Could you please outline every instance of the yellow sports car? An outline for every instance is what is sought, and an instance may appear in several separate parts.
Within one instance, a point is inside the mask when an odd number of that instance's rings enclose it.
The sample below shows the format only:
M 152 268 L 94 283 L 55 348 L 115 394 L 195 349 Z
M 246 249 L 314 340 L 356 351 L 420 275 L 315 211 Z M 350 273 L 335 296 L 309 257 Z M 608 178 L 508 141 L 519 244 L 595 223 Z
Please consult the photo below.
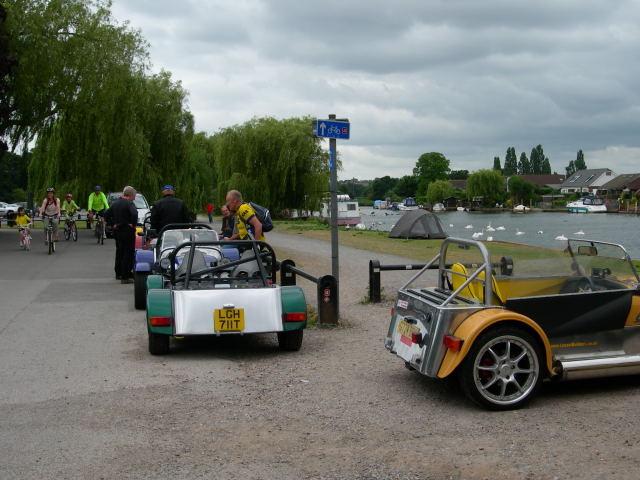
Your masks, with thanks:
M 433 378 L 457 376 L 466 395 L 480 406 L 496 410 L 520 408 L 533 397 L 544 379 L 567 379 L 640 373 L 640 278 L 627 252 L 621 245 L 581 239 L 569 239 L 564 250 L 523 248 L 522 258 L 492 258 L 485 243 L 448 237 L 443 243 L 438 255 L 399 290 L 384 346 L 403 360 L 408 368 Z M 438 273 L 437 286 L 424 285 L 434 267 Z

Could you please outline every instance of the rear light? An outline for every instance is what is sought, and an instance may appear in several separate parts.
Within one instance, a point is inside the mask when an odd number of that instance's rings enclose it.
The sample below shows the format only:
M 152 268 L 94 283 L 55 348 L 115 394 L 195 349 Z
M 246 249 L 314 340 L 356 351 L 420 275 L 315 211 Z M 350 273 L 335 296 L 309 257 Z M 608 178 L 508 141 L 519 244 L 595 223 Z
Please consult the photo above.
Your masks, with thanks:
M 419 332 L 413 332 L 411 335 L 411 339 L 412 343 L 422 346 L 422 342 L 423 338 L 421 333 Z
M 453 351 L 454 352 L 459 352 L 463 343 L 463 340 L 459 338 L 452 335 L 445 335 L 443 340 L 444 346 L 448 349 Z
M 170 326 L 171 324 L 171 317 L 150 317 L 149 322 L 151 326 Z
M 307 317 L 307 316 L 306 312 L 299 312 L 295 313 L 286 313 L 285 316 L 285 321 L 288 322 L 302 322 L 306 321 Z

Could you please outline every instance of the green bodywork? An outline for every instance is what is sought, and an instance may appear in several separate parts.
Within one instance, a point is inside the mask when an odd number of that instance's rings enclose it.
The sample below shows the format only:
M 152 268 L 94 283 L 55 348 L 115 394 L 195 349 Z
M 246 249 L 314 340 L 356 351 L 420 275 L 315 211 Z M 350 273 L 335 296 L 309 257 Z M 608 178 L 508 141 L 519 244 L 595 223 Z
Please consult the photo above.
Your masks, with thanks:
M 156 289 L 162 289 L 163 287 L 163 279 L 162 275 L 149 275 L 147 278 L 147 290 Z
M 173 334 L 173 316 L 171 295 L 171 291 L 166 289 L 159 289 L 155 288 L 148 291 L 147 298 L 147 323 L 148 331 L 153 333 L 171 335 Z M 171 317 L 172 321 L 170 326 L 151 326 L 148 320 L 152 317 Z
M 290 313 L 306 312 L 306 302 L 304 294 L 301 288 L 297 286 L 281 286 L 281 301 L 283 314 Z M 283 331 L 286 331 L 302 329 L 307 326 L 307 322 L 283 322 Z

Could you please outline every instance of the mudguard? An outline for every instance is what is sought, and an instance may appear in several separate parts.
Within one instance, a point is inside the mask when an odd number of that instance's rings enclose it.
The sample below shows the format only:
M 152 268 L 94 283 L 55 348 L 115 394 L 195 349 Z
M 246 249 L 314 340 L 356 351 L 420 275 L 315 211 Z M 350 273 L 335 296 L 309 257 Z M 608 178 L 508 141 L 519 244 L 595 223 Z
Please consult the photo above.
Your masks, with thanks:
M 134 271 L 137 272 L 150 272 L 151 270 L 151 264 L 146 262 L 136 262 Z
M 173 334 L 173 321 L 172 302 L 171 291 L 169 290 L 156 289 L 152 290 L 149 290 L 147 296 L 147 327 L 149 332 L 160 334 L 171 335 Z M 152 317 L 169 317 L 171 320 L 171 325 L 167 326 L 151 326 L 149 320 Z
M 552 357 L 551 346 L 547 336 L 540 326 L 528 317 L 517 313 L 502 309 L 489 308 L 470 315 L 456 330 L 453 335 L 463 341 L 462 348 L 457 352 L 448 349 L 437 375 L 440 378 L 445 378 L 455 371 L 458 366 L 464 359 L 478 336 L 488 328 L 497 324 L 501 324 L 508 323 L 512 325 L 519 325 L 528 330 L 539 339 L 545 353 L 545 362 L 548 372 L 552 372 Z
M 230 246 L 223 246 L 222 249 L 222 254 L 223 256 L 231 261 L 236 261 L 240 259 L 240 256 L 238 248 Z
M 307 308 L 306 301 L 303 290 L 298 286 L 281 286 L 281 299 L 283 315 L 287 313 L 294 313 L 307 312 Z M 306 320 L 301 322 L 283 322 L 283 331 L 296 330 L 305 328 L 307 324 Z
M 149 291 L 153 289 L 162 289 L 163 287 L 163 279 L 161 275 L 149 275 L 147 278 L 147 290 Z

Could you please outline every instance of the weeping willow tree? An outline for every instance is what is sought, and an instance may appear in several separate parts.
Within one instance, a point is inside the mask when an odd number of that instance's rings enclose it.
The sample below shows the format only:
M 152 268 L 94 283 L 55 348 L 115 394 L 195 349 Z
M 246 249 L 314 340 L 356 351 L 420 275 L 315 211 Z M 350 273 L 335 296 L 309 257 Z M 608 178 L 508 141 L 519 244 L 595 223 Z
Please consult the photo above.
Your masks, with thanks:
M 313 208 L 317 202 L 326 192 L 329 178 L 328 159 L 327 154 L 322 151 L 320 140 L 311 134 L 311 118 L 294 118 L 279 120 L 272 118 L 257 118 L 240 125 L 224 129 L 213 136 L 215 164 L 214 168 L 219 202 L 223 199 L 227 190 L 236 189 L 242 193 L 244 198 L 266 206 L 275 214 L 283 210 L 293 208 Z

